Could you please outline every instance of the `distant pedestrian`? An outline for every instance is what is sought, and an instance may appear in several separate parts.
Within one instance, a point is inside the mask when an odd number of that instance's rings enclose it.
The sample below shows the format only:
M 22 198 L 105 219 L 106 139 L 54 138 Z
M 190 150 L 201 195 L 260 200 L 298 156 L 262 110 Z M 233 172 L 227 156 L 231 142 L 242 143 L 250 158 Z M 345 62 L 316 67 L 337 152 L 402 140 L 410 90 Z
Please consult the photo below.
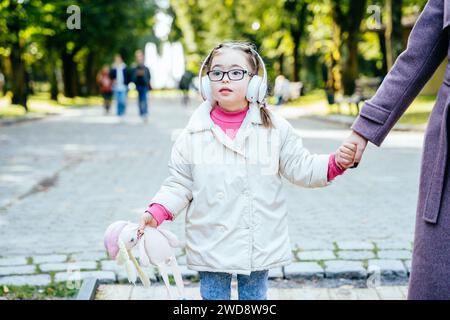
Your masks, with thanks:
M 5 78 L 2 72 L 0 70 L 0 96 L 4 95 L 3 94 L 3 87 L 5 83 Z
M 112 95 L 112 80 L 110 76 L 110 70 L 108 66 L 104 66 L 100 72 L 97 77 L 97 81 L 100 87 L 100 92 L 103 98 L 104 102 L 104 108 L 105 114 L 109 114 L 110 110 Z
M 290 86 L 290 82 L 289 81 L 286 77 L 282 75 L 278 75 L 275 80 L 274 93 L 276 100 L 276 105 L 280 105 L 289 100 L 290 91 L 289 90 Z
M 144 63 L 145 57 L 142 51 L 138 50 L 135 55 L 136 61 L 136 65 L 132 71 L 131 80 L 136 86 L 138 93 L 138 99 L 139 113 L 144 122 L 146 122 L 148 117 L 148 91 L 151 90 L 151 74 L 149 69 Z
M 125 114 L 126 110 L 126 103 L 128 91 L 128 86 L 129 78 L 126 65 L 123 61 L 122 56 L 116 53 L 113 66 L 110 73 L 110 77 L 113 82 L 113 91 L 117 104 L 117 114 L 122 121 Z
M 189 93 L 191 84 L 194 77 L 194 75 L 191 71 L 187 70 L 186 70 L 179 82 L 179 89 L 182 90 L 183 95 L 182 102 L 183 105 L 186 106 L 189 104 Z

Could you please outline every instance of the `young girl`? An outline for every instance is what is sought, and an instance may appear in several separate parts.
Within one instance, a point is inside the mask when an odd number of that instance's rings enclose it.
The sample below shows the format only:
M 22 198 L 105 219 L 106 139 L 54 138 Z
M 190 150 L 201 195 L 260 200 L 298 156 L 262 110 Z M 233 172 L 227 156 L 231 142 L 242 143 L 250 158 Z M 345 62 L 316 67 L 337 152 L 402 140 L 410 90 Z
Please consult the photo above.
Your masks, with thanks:
M 291 264 L 291 251 L 288 233 L 287 208 L 282 189 L 281 175 L 296 185 L 311 188 L 328 186 L 335 177 L 353 164 L 355 147 L 351 144 L 341 146 L 334 155 L 313 155 L 303 147 L 302 140 L 288 121 L 268 109 L 264 102 L 266 91 L 266 72 L 262 59 L 250 45 L 227 41 L 215 47 L 205 61 L 200 71 L 201 79 L 201 92 L 205 100 L 193 113 L 186 128 L 180 134 L 173 145 L 169 167 L 170 174 L 154 197 L 142 217 L 138 237 L 142 236 L 145 225 L 157 227 L 165 220 L 173 220 L 187 205 L 187 211 L 185 220 L 187 263 L 188 268 L 200 272 L 200 291 L 203 299 L 230 299 L 230 287 L 232 274 L 237 274 L 239 299 L 266 300 L 268 269 Z M 263 78 L 257 74 L 262 69 L 264 73 Z M 201 75 L 206 70 L 206 76 Z

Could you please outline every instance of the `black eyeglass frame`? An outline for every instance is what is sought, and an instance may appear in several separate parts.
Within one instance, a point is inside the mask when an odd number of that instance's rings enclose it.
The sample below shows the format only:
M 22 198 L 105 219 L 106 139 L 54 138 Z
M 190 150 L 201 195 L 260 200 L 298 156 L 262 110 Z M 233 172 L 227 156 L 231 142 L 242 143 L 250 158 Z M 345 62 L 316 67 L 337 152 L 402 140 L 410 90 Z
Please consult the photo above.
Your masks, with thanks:
M 217 70 L 213 70 L 206 72 L 207 75 L 210 81 L 214 82 L 218 82 L 222 81 L 225 76 L 225 74 L 227 75 L 229 80 L 232 81 L 239 81 L 243 79 L 245 75 L 246 74 L 247 74 L 251 77 L 254 75 L 247 70 L 245 69 L 232 69 L 227 71 Z M 234 71 L 243 71 L 242 77 L 238 79 L 231 79 L 228 73 Z M 216 80 L 212 80 L 210 74 L 210 73 L 215 72 L 216 72 L 218 71 L 222 72 L 222 76 L 220 79 Z

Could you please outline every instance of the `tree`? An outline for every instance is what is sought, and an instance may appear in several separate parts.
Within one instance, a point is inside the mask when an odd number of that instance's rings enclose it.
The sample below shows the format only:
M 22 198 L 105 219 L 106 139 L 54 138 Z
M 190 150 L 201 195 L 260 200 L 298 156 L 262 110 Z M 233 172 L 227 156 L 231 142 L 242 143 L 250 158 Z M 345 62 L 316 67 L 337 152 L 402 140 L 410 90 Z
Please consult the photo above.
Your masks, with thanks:
M 292 55 L 294 60 L 293 71 L 293 80 L 297 82 L 300 80 L 301 59 L 300 48 L 301 41 L 305 34 L 305 28 L 307 23 L 308 13 L 309 13 L 308 8 L 310 1 L 304 0 L 299 1 L 295 0 L 285 0 L 284 7 L 286 14 L 287 19 L 284 20 L 292 38 L 294 45 Z
M 345 1 L 337 0 L 332 0 L 333 10 L 333 14 L 334 22 L 339 26 L 342 40 L 342 50 L 343 54 L 342 81 L 344 94 L 349 95 L 353 94 L 355 87 L 355 81 L 358 75 L 358 37 L 360 33 L 360 27 L 366 7 L 366 0 L 349 0 Z

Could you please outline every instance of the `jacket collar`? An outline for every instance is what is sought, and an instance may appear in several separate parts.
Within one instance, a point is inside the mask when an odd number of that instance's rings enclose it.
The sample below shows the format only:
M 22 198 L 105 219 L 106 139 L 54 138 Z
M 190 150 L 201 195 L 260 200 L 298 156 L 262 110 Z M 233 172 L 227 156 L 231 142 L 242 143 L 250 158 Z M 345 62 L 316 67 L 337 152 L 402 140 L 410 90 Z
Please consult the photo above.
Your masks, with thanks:
M 212 106 L 209 101 L 205 101 L 195 110 L 190 119 L 187 125 L 187 130 L 190 132 L 197 132 L 214 128 L 214 123 L 210 117 L 210 113 Z M 257 103 L 250 103 L 248 111 L 245 118 L 248 118 L 248 120 L 255 124 L 262 124 L 259 107 Z

